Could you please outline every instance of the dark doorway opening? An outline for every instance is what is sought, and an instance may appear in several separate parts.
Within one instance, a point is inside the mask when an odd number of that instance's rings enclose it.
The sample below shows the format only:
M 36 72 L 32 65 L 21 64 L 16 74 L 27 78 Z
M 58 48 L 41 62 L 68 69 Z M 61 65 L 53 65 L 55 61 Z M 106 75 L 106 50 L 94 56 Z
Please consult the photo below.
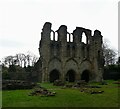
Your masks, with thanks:
M 90 72 L 87 70 L 83 71 L 83 72 L 81 76 L 81 80 L 85 80 L 85 82 L 89 82 L 89 76 Z
M 52 70 L 50 73 L 50 82 L 54 82 L 54 81 L 59 79 L 59 71 L 55 69 L 56 70 Z
M 66 81 L 70 82 L 74 82 L 75 80 L 75 71 L 73 70 L 69 70 L 66 75 Z

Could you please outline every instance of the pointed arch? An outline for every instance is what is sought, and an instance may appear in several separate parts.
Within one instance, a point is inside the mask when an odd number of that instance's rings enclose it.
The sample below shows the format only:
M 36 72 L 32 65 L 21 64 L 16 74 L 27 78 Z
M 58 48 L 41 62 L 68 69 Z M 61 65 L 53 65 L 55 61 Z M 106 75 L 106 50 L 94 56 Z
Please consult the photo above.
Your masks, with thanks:
M 62 68 L 61 67 L 61 60 L 57 58 L 52 58 L 48 63 L 48 70 L 49 74 L 52 70 L 56 69 L 61 73 Z
M 66 61 L 64 69 L 65 69 L 65 77 L 66 81 L 70 82 L 74 82 L 76 80 L 77 76 L 79 73 L 78 68 L 78 64 L 76 60 L 69 58 L 71 59 L 69 59 Z
M 70 61 L 74 61 L 78 66 L 78 62 L 73 58 L 68 58 L 70 59 L 66 60 L 66 63 Z
M 92 68 L 93 70 L 91 62 L 87 60 L 83 60 L 80 65 L 80 70 L 81 74 L 83 71 L 87 69 L 87 70 L 91 71 Z

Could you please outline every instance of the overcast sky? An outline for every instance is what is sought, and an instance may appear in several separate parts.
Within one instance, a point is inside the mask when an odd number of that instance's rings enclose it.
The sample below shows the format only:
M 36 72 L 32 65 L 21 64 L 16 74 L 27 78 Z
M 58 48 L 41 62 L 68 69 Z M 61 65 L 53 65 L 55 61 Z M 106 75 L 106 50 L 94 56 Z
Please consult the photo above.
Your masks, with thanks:
M 39 54 L 38 50 L 41 30 L 45 22 L 51 22 L 52 24 L 52 28 L 55 32 L 59 27 L 61 25 L 67 25 L 68 30 L 71 34 L 76 27 L 77 26 L 86 28 L 92 30 L 93 33 L 95 29 L 96 29 L 100 30 L 103 36 L 103 38 L 108 40 L 109 44 L 112 48 L 117 50 L 118 48 L 118 0 L 0 0 L 0 51 L 1 51 L 0 55 L 0 59 L 4 57 L 5 56 L 11 55 L 15 55 L 17 53 L 25 53 L 29 51 L 33 52 L 35 55 L 39 56 Z

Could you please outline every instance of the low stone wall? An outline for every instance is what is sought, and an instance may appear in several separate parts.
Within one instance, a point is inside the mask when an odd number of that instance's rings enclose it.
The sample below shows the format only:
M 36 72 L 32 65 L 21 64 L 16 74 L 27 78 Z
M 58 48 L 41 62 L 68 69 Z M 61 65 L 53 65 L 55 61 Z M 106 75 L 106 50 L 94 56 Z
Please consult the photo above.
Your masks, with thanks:
M 36 84 L 32 82 L 25 81 L 17 80 L 3 80 L 2 83 L 2 90 L 10 90 L 23 89 L 33 89 L 31 88 L 35 87 Z

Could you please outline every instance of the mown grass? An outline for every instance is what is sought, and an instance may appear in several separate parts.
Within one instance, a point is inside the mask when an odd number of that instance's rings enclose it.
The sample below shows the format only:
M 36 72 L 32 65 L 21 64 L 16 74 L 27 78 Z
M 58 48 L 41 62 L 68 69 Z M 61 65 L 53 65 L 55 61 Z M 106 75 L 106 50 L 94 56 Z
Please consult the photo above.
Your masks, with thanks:
M 2 103 L 3 107 L 118 107 L 119 103 L 118 96 L 118 89 L 117 84 L 113 84 L 114 81 L 107 81 L 108 83 L 108 85 L 100 85 L 103 87 L 99 89 L 102 90 L 104 90 L 104 93 L 100 94 L 92 94 L 80 92 L 80 89 L 73 89 L 69 88 L 65 89 L 60 88 L 62 87 L 54 86 L 50 83 L 43 83 L 40 85 L 52 91 L 56 92 L 56 96 L 49 97 L 33 96 L 28 96 L 28 94 L 33 90 L 19 90 L 5 91 L 1 92 L 3 93 L 2 99 L 3 97 Z M 96 83 L 89 83 L 92 85 L 98 85 L 100 84 Z
M 0 107 L 2 107 L 2 91 L 0 89 Z

